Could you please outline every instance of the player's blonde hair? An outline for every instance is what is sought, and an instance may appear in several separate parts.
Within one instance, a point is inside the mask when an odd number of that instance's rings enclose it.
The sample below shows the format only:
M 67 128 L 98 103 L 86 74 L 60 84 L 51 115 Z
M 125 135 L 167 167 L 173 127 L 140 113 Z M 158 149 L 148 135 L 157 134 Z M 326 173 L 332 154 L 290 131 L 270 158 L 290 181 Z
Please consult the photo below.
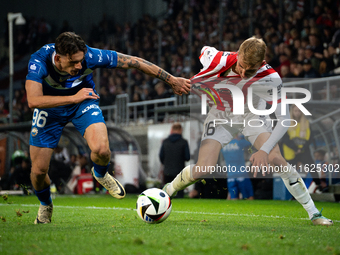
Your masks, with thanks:
M 263 61 L 265 57 L 266 47 L 266 46 L 265 42 L 261 39 L 257 38 L 254 36 L 250 38 L 249 38 L 243 42 L 240 46 L 238 54 L 242 58 L 244 63 L 247 65 L 252 67 L 257 65 Z

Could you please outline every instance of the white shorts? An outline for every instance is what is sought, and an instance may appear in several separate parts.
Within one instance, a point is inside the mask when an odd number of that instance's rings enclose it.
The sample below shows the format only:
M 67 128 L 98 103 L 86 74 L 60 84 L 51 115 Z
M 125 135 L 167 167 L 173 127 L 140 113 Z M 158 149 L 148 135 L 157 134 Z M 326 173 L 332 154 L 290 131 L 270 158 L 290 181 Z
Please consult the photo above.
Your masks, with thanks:
M 232 120 L 226 116 L 225 112 L 220 111 L 216 110 L 211 110 L 208 115 L 204 123 L 203 131 L 201 140 L 212 139 L 218 141 L 222 146 L 222 148 L 230 142 L 238 133 L 242 133 L 249 142 L 253 145 L 259 134 L 268 132 L 271 133 L 272 131 L 272 122 L 269 116 L 260 116 L 250 113 L 235 119 L 235 115 Z

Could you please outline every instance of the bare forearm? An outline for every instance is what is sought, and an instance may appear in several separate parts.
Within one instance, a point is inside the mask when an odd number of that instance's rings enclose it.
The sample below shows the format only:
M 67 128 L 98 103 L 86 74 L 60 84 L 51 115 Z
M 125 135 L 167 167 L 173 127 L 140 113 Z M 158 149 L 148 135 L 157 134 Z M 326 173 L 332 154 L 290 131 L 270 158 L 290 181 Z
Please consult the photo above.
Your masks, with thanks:
M 28 106 L 31 108 L 49 108 L 61 106 L 70 104 L 74 104 L 79 103 L 87 99 L 99 99 L 99 97 L 92 88 L 83 88 L 74 95 L 64 96 L 60 96 L 44 95 L 43 93 L 42 84 L 31 80 L 26 80 L 26 87 Z
M 137 69 L 143 72 L 144 73 L 157 78 L 165 82 L 170 85 L 170 80 L 172 76 L 167 72 L 158 66 L 140 58 L 122 54 L 118 53 L 117 67 L 126 69 L 133 68 Z
M 181 77 L 175 77 L 170 74 L 158 66 L 140 58 L 119 53 L 117 53 L 117 67 L 127 69 L 131 68 L 135 68 L 153 77 L 155 77 L 166 83 L 170 86 L 174 93 L 178 95 L 182 95 L 182 93 L 188 94 L 190 90 L 191 85 L 189 79 L 185 79 Z
M 61 106 L 75 103 L 74 96 L 47 96 L 41 95 L 43 96 L 39 96 L 31 97 L 28 101 L 30 109 L 31 108 L 49 108 Z
M 142 62 L 141 68 L 139 70 L 153 77 L 155 77 L 165 82 L 170 85 L 170 80 L 172 76 L 167 72 L 158 66 L 151 63 L 145 60 L 140 59 Z

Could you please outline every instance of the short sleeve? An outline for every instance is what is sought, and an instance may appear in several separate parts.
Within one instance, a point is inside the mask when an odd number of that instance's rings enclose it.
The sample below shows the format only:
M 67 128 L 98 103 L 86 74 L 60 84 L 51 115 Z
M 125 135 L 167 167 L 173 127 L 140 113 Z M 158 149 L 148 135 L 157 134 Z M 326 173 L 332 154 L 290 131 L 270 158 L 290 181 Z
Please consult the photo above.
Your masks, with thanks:
M 46 67 L 44 63 L 36 59 L 31 58 L 28 65 L 28 73 L 26 77 L 26 80 L 32 80 L 41 83 L 43 82 L 43 78 L 46 76 Z
M 117 67 L 117 52 L 115 51 L 98 49 L 96 48 L 87 47 L 88 49 L 86 56 L 87 66 L 92 69 L 99 68 L 113 68 Z

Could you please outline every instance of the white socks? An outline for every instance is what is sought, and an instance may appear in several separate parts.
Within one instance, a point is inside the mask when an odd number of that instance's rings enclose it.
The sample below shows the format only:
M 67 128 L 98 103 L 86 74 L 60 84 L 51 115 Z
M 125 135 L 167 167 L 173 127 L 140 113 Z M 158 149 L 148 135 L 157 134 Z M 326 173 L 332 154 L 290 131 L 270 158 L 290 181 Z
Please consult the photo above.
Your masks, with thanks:
M 295 169 L 293 166 L 288 163 L 287 162 L 288 171 L 280 173 L 280 177 L 281 177 L 285 185 L 288 190 L 292 195 L 304 208 L 307 212 L 309 216 L 310 220 L 312 218 L 314 214 L 319 212 L 315 206 L 313 201 L 304 182 L 299 174 Z
M 314 214 L 319 212 L 316 207 L 306 187 L 304 182 L 299 174 L 293 166 L 287 163 L 288 171 L 280 173 L 280 177 L 281 177 L 285 185 L 288 190 L 294 197 L 304 208 L 307 212 L 311 220 Z M 194 165 L 191 165 L 184 168 L 166 188 L 166 192 L 171 196 L 177 191 L 182 190 L 188 186 L 198 181 L 193 178 L 192 171 Z
M 190 166 L 186 166 L 175 178 L 171 183 L 167 186 L 166 191 L 167 192 L 169 196 L 171 196 L 177 191 L 182 190 L 188 186 L 196 182 L 197 180 L 194 179 L 192 175 L 192 171 L 191 171 L 194 165 L 188 165 Z

